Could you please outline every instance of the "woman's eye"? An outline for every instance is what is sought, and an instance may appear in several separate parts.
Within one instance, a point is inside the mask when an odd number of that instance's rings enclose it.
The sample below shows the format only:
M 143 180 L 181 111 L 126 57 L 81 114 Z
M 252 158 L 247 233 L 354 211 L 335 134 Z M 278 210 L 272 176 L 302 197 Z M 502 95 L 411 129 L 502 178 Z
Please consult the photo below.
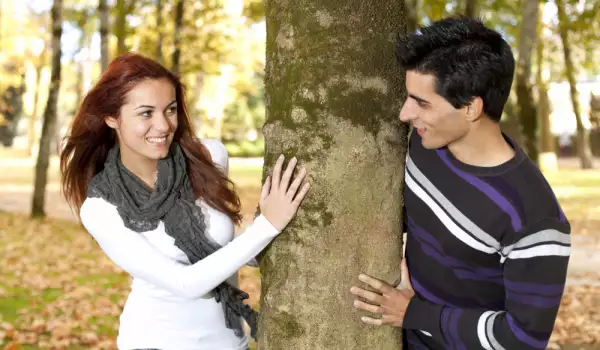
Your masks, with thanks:
M 139 114 L 141 116 L 146 118 L 151 117 L 152 112 L 148 110 L 149 111 L 144 111 Z
M 177 108 L 176 106 L 172 106 L 174 107 L 170 107 L 168 110 L 168 113 L 171 114 L 173 114 L 177 112 Z

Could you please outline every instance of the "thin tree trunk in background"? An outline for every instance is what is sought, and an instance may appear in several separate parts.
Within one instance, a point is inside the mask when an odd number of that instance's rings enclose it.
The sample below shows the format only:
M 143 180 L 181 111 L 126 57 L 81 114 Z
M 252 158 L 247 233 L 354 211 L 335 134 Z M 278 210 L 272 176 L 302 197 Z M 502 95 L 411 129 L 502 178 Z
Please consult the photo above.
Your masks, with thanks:
M 404 2 L 351 0 L 344 1 L 266 0 L 265 5 L 267 35 L 265 92 L 266 103 L 264 180 L 280 153 L 298 158 L 298 166 L 308 168 L 311 188 L 296 217 L 290 224 L 259 257 L 261 274 L 261 315 L 259 320 L 258 349 L 401 349 L 401 329 L 396 327 L 374 327 L 361 323 L 360 316 L 366 314 L 355 310 L 349 288 L 357 283 L 359 273 L 366 273 L 391 283 L 399 278 L 402 253 L 402 234 L 401 230 L 403 174 L 407 143 L 407 126 L 399 122 L 398 115 L 405 96 L 404 75 L 394 56 L 395 37 L 406 33 Z
M 544 29 L 543 16 L 544 3 L 540 2 L 538 10 L 538 22 L 537 24 L 538 38 L 536 50 L 536 59 L 538 67 L 536 77 L 536 82 L 538 94 L 538 108 L 537 106 L 540 135 L 540 147 L 539 162 L 540 168 L 544 171 L 554 171 L 558 169 L 557 156 L 555 150 L 555 145 L 553 136 L 551 131 L 550 110 L 550 105 L 548 93 L 548 84 L 544 77 L 545 62 L 543 33 Z
M 109 61 L 109 39 L 108 35 L 109 29 L 109 22 L 107 0 L 99 0 L 98 12 L 100 25 L 100 33 L 101 49 L 100 53 L 101 67 L 101 72 L 104 72 L 108 65 Z
M 3 4 L 3 0 L 0 0 L 0 52 L 2 51 L 3 29 L 3 8 L 2 10 Z
M 420 18 L 419 14 L 420 2 L 419 0 L 404 0 L 405 10 L 406 8 L 406 14 L 407 32 L 410 33 L 414 32 L 420 25 Z
M 183 18 L 184 4 L 183 0 L 178 0 L 176 5 L 175 16 L 174 41 L 174 49 L 172 57 L 172 72 L 176 75 L 180 75 L 180 66 L 181 44 L 181 34 L 183 23 Z
M 34 155 L 34 146 L 36 142 L 37 138 L 37 134 L 35 126 L 38 119 L 39 107 L 39 97 L 41 86 L 41 79 L 43 66 L 43 62 L 38 62 L 36 69 L 36 80 L 34 96 L 33 109 L 32 114 L 29 121 L 28 128 L 28 151 L 30 156 Z M 46 54 L 42 53 L 42 58 Z
M 125 0 L 116 0 L 117 15 L 116 16 L 114 26 L 114 33 L 117 39 L 117 55 L 127 52 L 129 50 L 126 43 L 127 33 L 127 15 L 131 14 L 134 11 L 136 2 L 135 0 L 129 0 L 129 3 Z
M 465 15 L 469 17 L 474 18 L 478 16 L 477 5 L 477 0 L 466 0 L 465 7 Z M 526 0 L 521 0 L 524 1 Z
M 45 212 L 44 208 L 45 202 L 45 195 L 50 157 L 50 147 L 52 140 L 56 134 L 57 108 L 58 96 L 60 88 L 61 78 L 61 47 L 62 25 L 62 0 L 54 0 L 51 12 L 52 40 L 51 44 L 52 56 L 50 85 L 47 103 L 44 114 L 44 118 L 40 143 L 35 172 L 34 191 L 32 201 L 32 208 L 31 213 L 32 217 L 45 217 Z
M 163 39 L 162 16 L 162 8 L 163 8 L 162 4 L 162 0 L 157 0 L 156 8 L 156 12 L 157 20 L 156 24 L 158 36 L 156 50 L 156 60 L 161 64 L 163 64 L 163 54 L 162 49 L 163 43 Z
M 562 42 L 566 74 L 570 87 L 570 92 L 574 113 L 576 118 L 577 132 L 577 150 L 582 169 L 588 169 L 593 168 L 593 160 L 590 143 L 590 132 L 583 125 L 575 76 L 575 70 L 571 55 L 571 45 L 569 41 L 568 27 L 568 20 L 566 14 L 563 0 L 555 0 L 557 8 L 559 23 L 559 32 Z
M 535 103 L 533 99 L 533 88 L 531 82 L 531 60 L 537 37 L 537 25 L 539 0 L 522 0 L 521 4 L 522 18 L 527 20 L 522 21 L 519 39 L 518 50 L 518 58 L 516 68 L 516 92 L 520 122 L 524 139 L 524 144 L 526 152 L 534 162 L 538 162 L 537 121 L 537 113 Z

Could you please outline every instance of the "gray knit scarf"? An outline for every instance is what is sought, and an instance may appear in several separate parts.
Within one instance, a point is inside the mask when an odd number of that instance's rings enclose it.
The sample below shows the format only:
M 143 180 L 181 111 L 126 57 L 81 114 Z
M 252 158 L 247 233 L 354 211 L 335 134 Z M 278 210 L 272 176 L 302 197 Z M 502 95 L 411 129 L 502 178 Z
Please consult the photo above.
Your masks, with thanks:
M 88 197 L 99 197 L 116 206 L 126 227 L 136 232 L 143 232 L 155 229 L 162 219 L 167 234 L 174 238 L 176 246 L 186 254 L 189 260 L 193 264 L 218 250 L 222 247 L 206 237 L 204 217 L 202 211 L 195 203 L 196 199 L 187 173 L 186 159 L 179 145 L 174 142 L 167 157 L 158 161 L 158 175 L 154 190 L 151 189 L 121 163 L 118 145 L 112 148 L 109 152 L 102 171 L 93 177 L 88 187 Z M 243 317 L 251 328 L 251 336 L 256 339 L 256 312 L 242 301 L 248 298 L 248 294 L 224 281 L 214 289 L 216 301 L 222 303 L 224 310 L 227 327 L 233 329 L 238 338 L 244 334 L 239 317 Z

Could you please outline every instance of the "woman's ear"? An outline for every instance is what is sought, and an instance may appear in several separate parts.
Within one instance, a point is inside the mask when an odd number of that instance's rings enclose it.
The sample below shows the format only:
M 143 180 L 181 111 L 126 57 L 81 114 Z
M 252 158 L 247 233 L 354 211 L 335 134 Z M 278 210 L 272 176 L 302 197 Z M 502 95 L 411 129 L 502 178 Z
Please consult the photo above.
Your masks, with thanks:
M 118 129 L 118 122 L 117 118 L 113 117 L 106 117 L 105 120 L 106 125 L 113 129 Z

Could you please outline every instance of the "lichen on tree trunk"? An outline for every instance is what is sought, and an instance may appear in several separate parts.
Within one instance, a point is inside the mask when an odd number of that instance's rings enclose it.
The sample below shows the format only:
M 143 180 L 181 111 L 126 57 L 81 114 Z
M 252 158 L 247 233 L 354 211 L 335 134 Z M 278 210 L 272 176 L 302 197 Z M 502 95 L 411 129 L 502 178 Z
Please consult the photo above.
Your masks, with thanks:
M 362 314 L 353 308 L 350 286 L 358 284 L 357 274 L 364 272 L 391 283 L 399 278 L 402 253 L 402 238 L 401 234 L 403 170 L 406 151 L 406 126 L 399 122 L 398 115 L 404 96 L 404 75 L 395 59 L 394 45 L 397 35 L 405 33 L 403 1 L 313 1 L 266 0 L 265 5 L 267 27 L 266 88 L 267 119 L 263 130 L 265 135 L 265 176 L 280 153 L 299 158 L 299 165 L 309 169 L 311 188 L 296 217 L 285 230 L 259 257 L 262 280 L 258 342 L 261 349 L 401 349 L 400 328 L 367 326 L 359 321 Z

